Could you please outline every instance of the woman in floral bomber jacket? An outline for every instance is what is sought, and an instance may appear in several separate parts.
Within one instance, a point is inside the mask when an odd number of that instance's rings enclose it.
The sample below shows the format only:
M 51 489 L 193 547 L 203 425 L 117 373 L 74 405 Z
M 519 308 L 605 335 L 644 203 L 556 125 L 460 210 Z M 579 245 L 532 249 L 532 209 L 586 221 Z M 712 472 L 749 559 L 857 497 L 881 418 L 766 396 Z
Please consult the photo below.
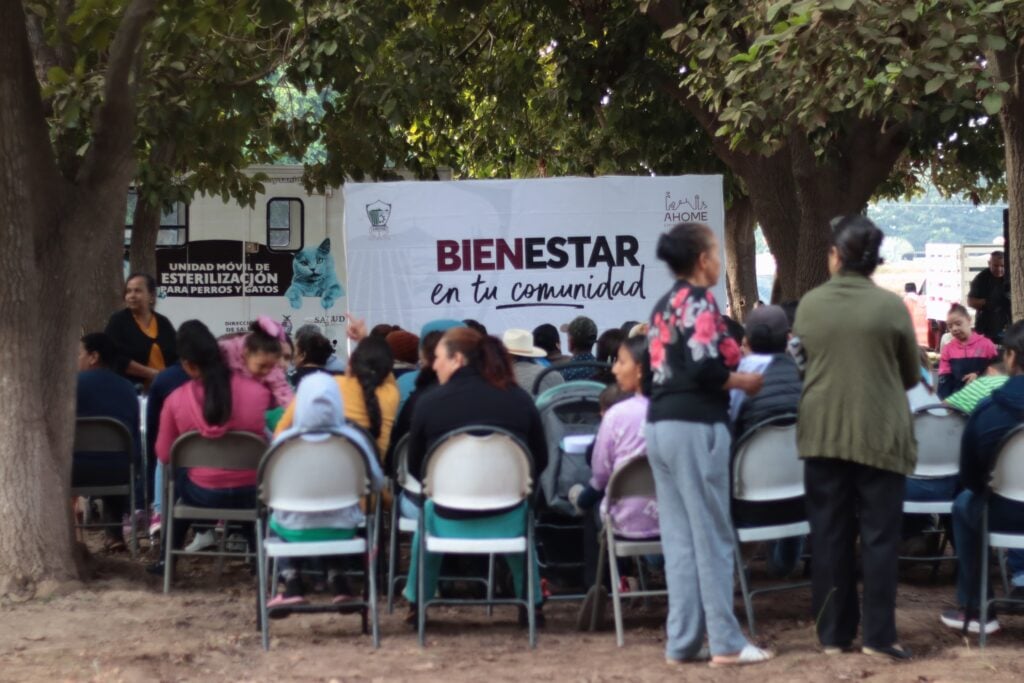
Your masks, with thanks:
M 711 659 L 712 666 L 758 663 L 774 656 L 748 642 L 733 613 L 733 529 L 730 516 L 729 463 L 731 445 L 728 424 L 729 389 L 738 388 L 752 395 L 761 389 L 761 375 L 734 372 L 740 359 L 739 346 L 729 335 L 710 288 L 717 283 L 721 269 L 718 243 L 712 231 L 703 224 L 678 224 L 659 239 L 656 255 L 670 267 L 678 281 L 654 308 L 648 337 L 650 402 L 646 435 L 648 457 L 654 473 L 669 595 L 666 658 L 671 662 Z M 706 632 L 711 651 L 701 647 Z

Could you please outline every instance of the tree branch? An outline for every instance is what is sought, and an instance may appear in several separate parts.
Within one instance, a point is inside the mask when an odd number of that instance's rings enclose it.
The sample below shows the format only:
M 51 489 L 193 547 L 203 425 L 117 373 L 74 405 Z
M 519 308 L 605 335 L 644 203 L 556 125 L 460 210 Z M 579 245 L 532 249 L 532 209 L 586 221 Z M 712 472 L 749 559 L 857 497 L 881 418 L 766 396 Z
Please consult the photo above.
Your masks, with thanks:
M 125 12 L 111 46 L 105 77 L 103 102 L 95 114 L 93 125 L 93 141 L 78 172 L 76 183 L 84 185 L 95 185 L 102 178 L 108 177 L 124 169 L 112 167 L 117 164 L 132 163 L 134 158 L 130 151 L 134 142 L 132 133 L 135 129 L 135 97 L 137 82 L 133 77 L 144 31 L 153 16 L 157 0 L 133 0 Z

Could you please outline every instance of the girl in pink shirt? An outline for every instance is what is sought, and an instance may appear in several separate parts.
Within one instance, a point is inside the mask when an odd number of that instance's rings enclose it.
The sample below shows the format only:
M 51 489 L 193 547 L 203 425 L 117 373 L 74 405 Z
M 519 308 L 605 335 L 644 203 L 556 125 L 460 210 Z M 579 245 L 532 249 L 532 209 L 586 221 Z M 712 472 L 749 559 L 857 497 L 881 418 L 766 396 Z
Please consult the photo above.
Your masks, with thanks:
M 204 324 L 191 319 L 180 326 L 177 333 L 177 343 L 182 367 L 192 380 L 170 393 L 161 411 L 159 434 L 154 448 L 160 463 L 169 463 L 172 446 L 178 437 L 194 430 L 210 440 L 220 438 L 230 431 L 246 431 L 265 438 L 264 414 L 273 405 L 270 390 L 255 380 L 231 373 L 225 362 L 216 340 Z M 206 507 L 253 508 L 256 500 L 256 470 L 242 471 L 213 468 L 192 468 L 175 472 L 175 493 L 184 504 Z M 175 548 L 181 547 L 190 525 L 183 520 L 174 525 L 172 543 Z M 148 567 L 152 573 L 163 573 L 163 562 Z
M 999 354 L 991 340 L 971 330 L 971 321 L 966 308 L 959 304 L 953 304 L 947 316 L 947 323 L 952 339 L 943 348 L 940 356 L 938 389 L 937 394 L 940 400 L 944 400 L 981 374 L 985 372 L 991 360 Z
M 280 325 L 267 316 L 260 316 L 251 324 L 249 333 L 220 338 L 219 344 L 227 365 L 233 373 L 255 380 L 267 387 L 272 393 L 277 406 L 287 407 L 295 396 L 288 382 L 284 370 L 281 366 L 283 344 L 288 343 L 286 333 Z

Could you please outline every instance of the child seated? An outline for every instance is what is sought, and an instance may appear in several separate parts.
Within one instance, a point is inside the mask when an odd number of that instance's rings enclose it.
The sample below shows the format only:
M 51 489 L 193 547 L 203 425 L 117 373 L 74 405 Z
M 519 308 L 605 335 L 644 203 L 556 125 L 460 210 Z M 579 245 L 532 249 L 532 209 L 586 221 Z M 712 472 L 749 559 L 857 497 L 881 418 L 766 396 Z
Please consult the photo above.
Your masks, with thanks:
M 944 400 L 986 371 L 991 360 L 999 356 L 996 347 L 989 339 L 971 330 L 971 320 L 966 308 L 959 304 L 953 304 L 948 314 L 947 323 L 952 337 L 950 341 L 942 350 L 940 358 L 938 387 L 937 394 L 940 399 Z
M 314 373 L 307 376 L 299 386 L 295 404 L 293 426 L 277 436 L 274 444 L 302 433 L 300 438 L 311 441 L 322 440 L 327 436 L 315 432 L 329 430 L 341 432 L 362 448 L 369 457 L 371 488 L 378 492 L 383 486 L 384 478 L 372 445 L 362 431 L 346 423 L 340 390 L 333 377 L 324 373 Z M 273 509 L 269 524 L 272 533 L 287 542 L 321 541 L 353 538 L 365 517 L 358 504 L 341 509 L 311 513 Z M 279 562 L 281 579 L 285 586 L 284 592 L 274 597 L 268 604 L 268 608 L 292 606 L 306 603 L 305 591 L 300 574 L 302 560 L 289 560 L 283 557 Z M 339 605 L 352 599 L 352 592 L 344 573 L 339 557 L 327 558 L 327 580 L 333 595 L 333 603 Z

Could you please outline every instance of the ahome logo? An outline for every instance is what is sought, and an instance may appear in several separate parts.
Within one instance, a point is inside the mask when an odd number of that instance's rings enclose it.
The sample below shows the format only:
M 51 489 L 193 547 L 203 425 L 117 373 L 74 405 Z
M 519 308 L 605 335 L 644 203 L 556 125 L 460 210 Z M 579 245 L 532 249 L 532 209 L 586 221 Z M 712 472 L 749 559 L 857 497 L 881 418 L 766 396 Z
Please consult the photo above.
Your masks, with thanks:
M 699 194 L 695 194 L 692 198 L 686 197 L 677 200 L 673 200 L 671 192 L 665 192 L 665 208 L 664 223 L 669 225 L 684 222 L 693 222 L 708 223 L 708 204 L 700 198 Z

